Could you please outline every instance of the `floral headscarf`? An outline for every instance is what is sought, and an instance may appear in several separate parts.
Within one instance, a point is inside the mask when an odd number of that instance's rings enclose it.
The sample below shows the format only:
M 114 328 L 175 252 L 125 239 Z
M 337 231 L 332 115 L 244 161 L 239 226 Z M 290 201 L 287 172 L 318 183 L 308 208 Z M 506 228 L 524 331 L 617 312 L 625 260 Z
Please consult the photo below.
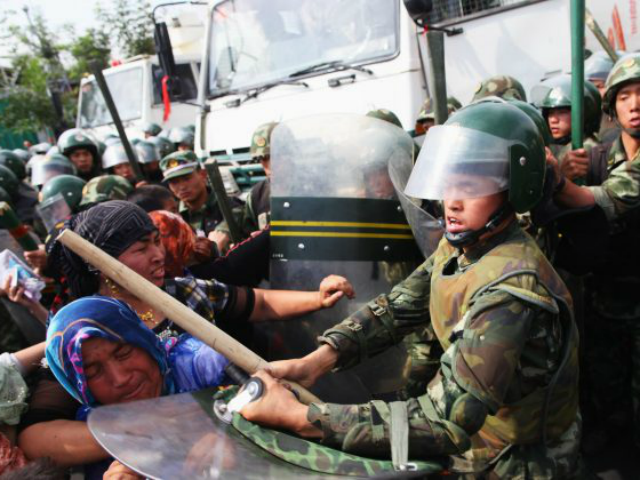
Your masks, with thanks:
M 85 406 L 92 407 L 99 405 L 88 388 L 82 362 L 82 343 L 91 338 L 102 338 L 113 341 L 130 344 L 143 349 L 151 355 L 158 364 L 164 380 L 163 394 L 175 393 L 175 383 L 168 361 L 168 351 L 173 344 L 164 344 L 153 331 L 146 327 L 132 308 L 122 301 L 102 296 L 89 296 L 77 300 L 64 307 L 52 318 L 47 333 L 46 356 L 49 366 L 57 379 L 71 395 Z
M 165 265 L 166 277 L 179 277 L 184 275 L 184 270 L 193 254 L 195 243 L 195 234 L 187 222 L 183 220 L 181 216 L 165 210 L 157 210 L 149 213 L 152 220 L 159 233 L 166 252 Z

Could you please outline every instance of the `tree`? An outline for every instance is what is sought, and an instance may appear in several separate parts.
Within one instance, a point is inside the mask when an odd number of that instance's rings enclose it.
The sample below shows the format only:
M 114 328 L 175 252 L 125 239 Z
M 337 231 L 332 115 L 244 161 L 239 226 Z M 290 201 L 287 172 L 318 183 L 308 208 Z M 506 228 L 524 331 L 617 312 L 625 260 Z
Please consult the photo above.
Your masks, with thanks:
M 84 35 L 76 38 L 69 44 L 67 48 L 75 63 L 69 69 L 69 77 L 71 81 L 77 83 L 82 79 L 84 75 L 90 73 L 91 69 L 90 64 L 95 61 L 104 69 L 108 67 L 111 53 L 111 47 L 108 33 L 103 30 L 99 31 L 95 29 L 88 29 Z
M 97 10 L 97 16 L 102 25 L 102 31 L 106 32 L 115 36 L 119 48 L 126 57 L 131 57 L 137 55 L 154 53 L 153 26 L 151 15 L 151 6 L 147 0 L 119 0 L 110 3 L 107 10 L 98 5 Z
M 33 17 L 25 6 L 24 11 L 28 21 L 27 28 L 11 25 L 7 28 L 13 41 L 11 46 L 13 55 L 11 70 L 13 75 L 3 75 L 0 79 L 0 93 L 4 107 L 0 121 L 0 125 L 15 131 L 51 127 L 59 131 L 65 128 L 67 123 L 73 121 L 72 110 L 65 119 L 64 105 L 69 104 L 72 91 L 65 69 L 60 60 L 61 49 L 54 34 L 48 27 L 41 15 L 37 14 Z

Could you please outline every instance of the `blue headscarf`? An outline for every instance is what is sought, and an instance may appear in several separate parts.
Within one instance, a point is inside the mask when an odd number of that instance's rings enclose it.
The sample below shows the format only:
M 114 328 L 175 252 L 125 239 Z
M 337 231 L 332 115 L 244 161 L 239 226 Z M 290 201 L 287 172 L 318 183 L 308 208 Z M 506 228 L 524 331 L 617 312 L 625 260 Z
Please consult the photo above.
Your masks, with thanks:
M 102 296 L 89 296 L 77 300 L 64 307 L 52 318 L 47 333 L 46 357 L 50 368 L 57 379 L 71 395 L 85 406 L 93 407 L 98 404 L 87 387 L 87 381 L 84 373 L 82 357 L 82 343 L 91 338 L 103 338 L 111 341 L 130 344 L 143 349 L 155 359 L 160 369 L 161 374 L 164 379 L 163 395 L 174 393 L 176 389 L 173 373 L 169 367 L 168 351 L 173 345 L 169 343 L 163 343 L 152 330 L 145 326 L 133 309 L 122 301 Z

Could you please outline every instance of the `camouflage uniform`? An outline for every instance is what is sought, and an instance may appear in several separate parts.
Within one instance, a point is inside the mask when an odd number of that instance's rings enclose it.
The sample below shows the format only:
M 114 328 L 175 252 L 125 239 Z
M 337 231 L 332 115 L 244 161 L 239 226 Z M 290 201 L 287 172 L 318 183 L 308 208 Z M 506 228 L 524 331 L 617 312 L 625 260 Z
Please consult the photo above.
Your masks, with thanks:
M 253 186 L 247 198 L 240 217 L 239 226 L 244 237 L 248 237 L 252 232 L 264 229 L 270 222 L 271 217 L 270 206 L 271 189 L 269 177 Z M 276 122 L 269 122 L 258 127 L 253 134 L 250 149 L 250 155 L 253 160 L 258 160 L 262 157 L 270 157 L 270 140 L 272 131 L 279 124 Z M 226 227 L 226 222 L 217 229 L 224 230 Z
M 526 101 L 527 100 L 525 91 L 521 83 L 513 77 L 500 75 L 491 77 L 479 83 L 475 90 L 472 102 L 491 96 L 497 96 L 508 100 L 511 99 Z
M 339 352 L 338 369 L 348 368 L 383 351 L 417 329 L 431 328 L 445 353 L 441 359 L 441 368 L 420 397 L 401 402 L 409 420 L 409 449 L 411 457 L 421 459 L 439 455 L 453 455 L 453 470 L 478 472 L 490 470 L 496 478 L 567 478 L 574 474 L 577 464 L 580 424 L 577 408 L 577 338 L 571 312 L 571 300 L 565 286 L 532 240 L 514 222 L 504 231 L 463 255 L 443 239 L 437 251 L 406 280 L 324 334 L 320 341 L 329 344 Z M 376 457 L 389 455 L 393 403 L 374 401 L 360 405 L 311 404 L 308 420 L 323 430 L 325 443 L 351 453 Z
M 609 245 L 604 254 L 603 267 L 597 271 L 591 280 L 592 300 L 586 338 L 587 373 L 599 419 L 603 421 L 605 427 L 613 426 L 615 417 L 621 417 L 621 424 L 625 421 L 625 403 L 629 398 L 629 382 L 631 387 L 634 416 L 635 445 L 640 448 L 640 306 L 636 296 L 640 286 L 640 257 L 637 253 L 640 240 L 640 158 L 638 154 L 632 160 L 627 157 L 621 134 L 611 144 L 592 149 L 590 157 L 591 174 L 588 178 L 588 184 L 597 205 L 601 207 L 608 219 L 610 226 Z M 619 89 L 630 82 L 640 82 L 640 55 L 624 57 L 615 64 L 607 80 L 603 104 L 603 111 L 615 119 L 615 100 Z M 629 135 L 637 136 L 640 132 L 629 131 Z M 614 427 L 613 435 L 619 435 L 619 430 Z
M 98 203 L 113 200 L 126 200 L 127 196 L 133 189 L 130 183 L 123 177 L 115 175 L 103 175 L 90 179 L 83 188 L 82 193 L 82 197 L 77 210 L 85 210 Z
M 214 192 L 207 188 L 207 198 L 204 204 L 197 210 L 190 210 L 184 202 L 180 200 L 178 208 L 180 214 L 187 223 L 189 223 L 196 233 L 206 236 L 211 232 L 217 229 L 223 218 Z M 160 163 L 160 168 L 163 173 L 163 177 L 165 182 L 173 178 L 191 174 L 199 170 L 200 166 L 198 159 L 194 153 L 190 151 L 177 151 L 163 158 Z M 237 202 L 232 204 L 235 215 L 239 215 L 239 207 Z

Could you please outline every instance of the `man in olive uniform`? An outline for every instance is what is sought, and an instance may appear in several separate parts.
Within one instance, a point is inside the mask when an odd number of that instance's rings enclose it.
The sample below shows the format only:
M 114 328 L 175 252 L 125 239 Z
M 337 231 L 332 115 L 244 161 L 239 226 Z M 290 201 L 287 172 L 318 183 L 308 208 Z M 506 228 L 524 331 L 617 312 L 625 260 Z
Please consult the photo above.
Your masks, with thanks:
M 488 78 L 477 85 L 472 101 L 473 102 L 491 96 L 496 96 L 508 100 L 512 99 L 526 101 L 527 99 L 524 88 L 518 80 L 510 76 L 499 75 Z
M 433 107 L 433 102 L 431 98 L 427 98 L 423 104 L 415 122 L 415 136 L 425 135 L 431 127 L 435 125 L 435 115 Z M 450 115 L 462 107 L 461 103 L 454 97 L 447 97 L 447 103 L 448 115 Z
M 573 150 L 571 140 L 571 103 L 572 82 L 571 75 L 566 74 L 550 78 L 532 89 L 532 101 L 542 112 L 548 124 L 553 140 L 551 151 L 560 163 L 563 174 L 572 180 L 585 177 L 588 170 L 588 160 L 581 154 L 589 151 L 599 143 L 596 137 L 600 124 L 602 115 L 601 104 L 601 97 L 596 87 L 586 80 L 584 84 L 584 140 L 582 149 Z
M 96 176 L 100 175 L 101 169 L 100 160 L 96 143 L 87 135 L 78 129 L 72 129 L 64 132 L 60 137 L 57 144 L 61 153 L 71 160 L 77 170 L 77 175 L 84 180 L 87 181 Z
M 599 91 L 602 97 L 604 97 L 606 80 L 614 64 L 607 52 L 599 51 L 590 56 L 585 62 L 584 71 L 585 75 L 585 79 L 593 83 Z M 619 133 L 619 128 L 609 115 L 603 115 L 600 127 L 598 132 L 598 136 L 603 143 L 608 143 L 614 140 Z
M 484 101 L 461 109 L 450 122 L 432 128 L 406 188 L 410 196 L 444 201 L 446 233 L 435 253 L 407 279 L 323 334 L 320 348 L 302 359 L 272 363 L 271 374 L 309 385 L 329 370 L 349 368 L 393 346 L 414 330 L 430 326 L 443 349 L 440 370 L 421 395 L 401 402 L 374 401 L 360 405 L 313 403 L 306 407 L 265 371 L 258 374 L 265 382 L 266 394 L 240 411 L 249 420 L 291 430 L 347 452 L 374 457 L 391 457 L 397 470 L 411 469 L 410 461 L 449 454 L 449 470 L 481 474 L 489 478 L 576 478 L 579 450 L 577 336 L 572 316 L 571 299 L 566 287 L 533 241 L 518 225 L 515 213 L 529 210 L 541 198 L 545 166 L 544 142 L 533 120 L 516 107 L 502 102 Z
M 596 206 L 604 212 L 610 224 L 609 246 L 605 253 L 604 269 L 595 273 L 593 280 L 593 309 L 595 336 L 587 336 L 586 354 L 591 357 L 589 377 L 594 388 L 593 393 L 601 414 L 612 417 L 603 419 L 605 425 L 616 424 L 615 414 L 624 414 L 622 402 L 627 399 L 629 373 L 632 369 L 631 383 L 634 417 L 635 447 L 640 448 L 640 305 L 636 299 L 640 288 L 640 257 L 638 248 L 640 237 L 640 55 L 634 54 L 622 58 L 614 66 L 606 82 L 603 109 L 621 128 L 621 132 L 613 142 L 591 150 L 589 160 L 592 170 L 587 186 L 579 186 L 563 176 L 556 160 L 549 158 L 559 178 L 554 199 L 557 204 L 573 208 Z M 614 429 L 609 436 L 619 436 L 619 431 Z
M 229 245 L 230 239 L 227 233 L 220 231 L 216 231 L 216 227 L 224 220 L 214 192 L 209 189 L 206 172 L 201 167 L 196 155 L 191 151 L 177 151 L 162 159 L 160 167 L 163 173 L 164 181 L 172 192 L 180 201 L 178 208 L 183 219 L 189 223 L 199 238 L 209 239 L 217 245 L 219 251 L 225 251 Z M 206 254 L 215 255 L 211 244 L 200 240 L 200 246 L 196 246 L 200 258 L 204 258 Z M 233 207 L 240 207 L 236 202 Z
M 271 134 L 273 130 L 278 124 L 277 122 L 269 122 L 258 127 L 253 134 L 250 149 L 251 159 L 259 161 L 265 172 L 265 179 L 252 187 L 243 209 L 240 225 L 243 234 L 246 238 L 253 232 L 264 229 L 270 222 L 271 163 L 270 154 Z

